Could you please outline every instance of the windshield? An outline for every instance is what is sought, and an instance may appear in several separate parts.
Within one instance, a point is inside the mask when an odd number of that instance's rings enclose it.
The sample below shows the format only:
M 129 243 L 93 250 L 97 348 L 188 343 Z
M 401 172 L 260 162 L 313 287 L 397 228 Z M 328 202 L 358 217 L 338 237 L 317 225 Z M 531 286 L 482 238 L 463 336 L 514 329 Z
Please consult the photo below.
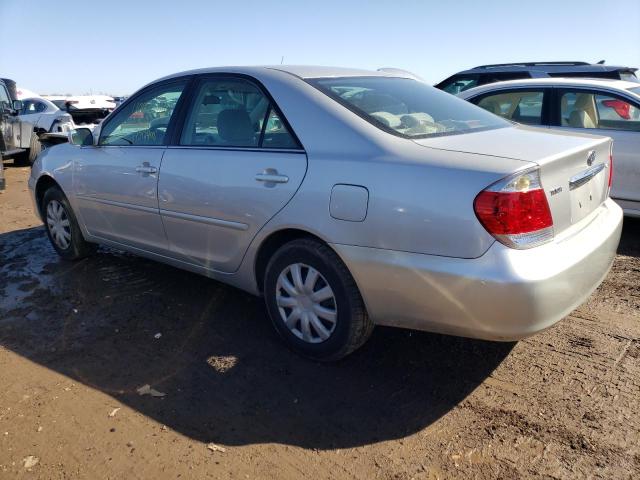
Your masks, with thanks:
M 510 123 L 474 105 L 419 81 L 396 77 L 345 77 L 334 78 L 310 79 L 310 83 L 335 100 L 384 131 L 407 138 L 421 138 L 462 133 L 484 129 L 490 129 L 510 126 Z

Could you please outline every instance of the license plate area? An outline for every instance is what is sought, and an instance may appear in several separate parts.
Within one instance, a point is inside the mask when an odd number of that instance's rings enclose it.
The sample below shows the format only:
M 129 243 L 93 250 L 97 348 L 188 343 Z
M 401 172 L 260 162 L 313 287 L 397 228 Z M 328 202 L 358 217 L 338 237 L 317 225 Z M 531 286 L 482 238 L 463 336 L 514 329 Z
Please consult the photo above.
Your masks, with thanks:
M 603 177 L 605 170 L 605 165 L 601 164 L 590 168 L 576 175 L 570 179 L 569 185 L 571 200 L 571 223 L 574 224 L 584 218 L 604 202 L 606 195 L 606 187 Z

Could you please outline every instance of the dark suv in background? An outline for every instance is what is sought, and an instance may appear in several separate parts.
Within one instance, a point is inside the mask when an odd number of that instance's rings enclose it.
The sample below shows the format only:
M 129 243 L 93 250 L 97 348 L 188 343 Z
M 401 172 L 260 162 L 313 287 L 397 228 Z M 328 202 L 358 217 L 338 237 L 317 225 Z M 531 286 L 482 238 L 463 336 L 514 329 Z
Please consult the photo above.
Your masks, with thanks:
M 485 84 L 503 81 L 531 78 L 556 77 L 581 77 L 619 79 L 637 82 L 639 81 L 635 74 L 637 69 L 628 67 L 604 65 L 603 61 L 596 64 L 590 64 L 586 62 L 572 61 L 565 62 L 535 62 L 498 64 L 478 66 L 472 69 L 460 72 L 435 85 L 435 87 L 455 95 L 465 90 Z

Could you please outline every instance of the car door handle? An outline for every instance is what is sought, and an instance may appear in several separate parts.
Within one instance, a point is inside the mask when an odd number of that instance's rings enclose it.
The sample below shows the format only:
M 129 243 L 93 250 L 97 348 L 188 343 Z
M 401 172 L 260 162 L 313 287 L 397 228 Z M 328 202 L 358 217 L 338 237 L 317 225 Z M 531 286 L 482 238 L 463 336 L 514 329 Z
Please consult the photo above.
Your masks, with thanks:
M 146 161 L 143 165 L 139 166 L 136 167 L 136 172 L 142 173 L 146 173 L 150 174 L 153 173 L 157 173 L 157 168 L 153 166 L 150 166 Z
M 254 180 L 267 183 L 286 183 L 290 180 L 288 176 L 275 173 L 257 173 Z

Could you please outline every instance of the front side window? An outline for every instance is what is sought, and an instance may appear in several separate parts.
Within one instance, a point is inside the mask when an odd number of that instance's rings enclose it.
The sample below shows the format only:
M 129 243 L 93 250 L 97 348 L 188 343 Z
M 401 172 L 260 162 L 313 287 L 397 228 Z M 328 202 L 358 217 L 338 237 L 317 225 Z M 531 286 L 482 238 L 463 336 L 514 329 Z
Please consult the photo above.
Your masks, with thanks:
M 344 78 L 326 78 L 309 80 L 310 83 L 366 120 L 385 131 L 407 138 L 425 138 L 433 136 L 449 135 L 510 126 L 509 122 L 487 112 L 483 109 L 454 96 L 415 80 L 395 77 L 346 77 Z
M 507 92 L 502 92 L 488 95 L 481 97 L 479 101 L 474 101 L 478 106 L 492 113 L 516 122 L 532 125 L 542 125 L 543 91 L 514 90 Z
M 177 103 L 180 98 L 187 82 L 183 81 L 153 88 L 141 94 L 116 114 L 101 130 L 99 144 L 103 146 L 158 146 L 164 144 L 166 132 Z
M 640 131 L 640 109 L 637 104 L 616 96 L 594 92 L 582 91 L 566 91 L 561 94 L 560 104 L 562 125 L 575 128 L 598 129 L 607 129 L 633 131 Z
M 297 143 L 282 120 L 266 95 L 255 85 L 247 80 L 236 78 L 221 78 L 202 81 L 196 93 L 193 104 L 187 116 L 179 144 L 186 146 L 211 146 L 257 148 L 298 148 Z

